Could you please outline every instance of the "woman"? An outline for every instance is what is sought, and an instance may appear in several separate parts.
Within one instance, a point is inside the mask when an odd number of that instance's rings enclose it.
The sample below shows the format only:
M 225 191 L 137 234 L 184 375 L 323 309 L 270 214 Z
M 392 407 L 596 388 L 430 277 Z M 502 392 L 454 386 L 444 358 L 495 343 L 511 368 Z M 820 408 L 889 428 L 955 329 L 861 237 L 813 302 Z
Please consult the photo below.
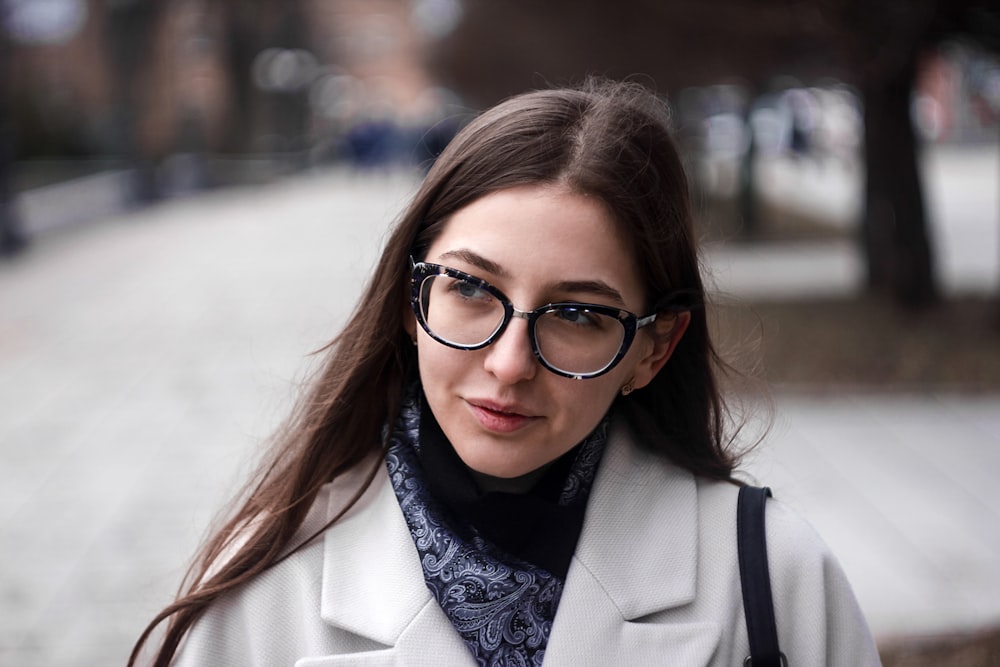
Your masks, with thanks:
M 529 93 L 504 102 L 469 124 L 441 155 L 393 233 L 355 314 L 327 351 L 327 360 L 310 393 L 301 401 L 239 511 L 203 548 L 186 593 L 153 622 L 171 619 L 155 664 L 208 665 L 539 665 L 742 664 L 748 652 L 736 552 L 734 454 L 723 431 L 725 407 L 716 383 L 717 359 L 709 338 L 686 183 L 661 104 L 640 86 L 593 81 L 581 89 Z M 779 639 L 791 665 L 878 665 L 873 643 L 842 572 L 812 530 L 777 503 L 768 505 L 767 530 Z

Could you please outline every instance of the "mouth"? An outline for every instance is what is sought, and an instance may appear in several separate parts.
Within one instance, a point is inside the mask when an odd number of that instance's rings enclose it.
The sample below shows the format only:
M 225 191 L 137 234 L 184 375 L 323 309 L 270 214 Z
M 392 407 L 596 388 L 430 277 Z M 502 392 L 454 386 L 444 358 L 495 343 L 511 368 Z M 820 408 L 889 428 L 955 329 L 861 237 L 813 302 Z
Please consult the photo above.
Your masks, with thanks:
M 498 433 L 513 433 L 541 418 L 529 413 L 525 408 L 514 405 L 505 405 L 486 400 L 468 399 L 467 402 L 475 418 L 484 429 Z

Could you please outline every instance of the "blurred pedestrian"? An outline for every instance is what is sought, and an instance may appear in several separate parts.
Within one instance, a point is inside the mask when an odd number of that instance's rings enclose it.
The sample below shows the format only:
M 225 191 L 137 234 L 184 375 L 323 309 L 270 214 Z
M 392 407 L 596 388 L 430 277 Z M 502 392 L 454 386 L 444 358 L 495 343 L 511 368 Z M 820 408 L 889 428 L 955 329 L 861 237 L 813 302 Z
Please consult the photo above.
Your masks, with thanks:
M 203 665 L 540 665 L 739 665 L 749 654 L 737 553 L 735 452 L 731 449 L 692 227 L 687 184 L 658 99 L 638 86 L 595 81 L 581 88 L 528 93 L 502 103 L 465 127 L 438 158 L 391 237 L 353 318 L 328 348 L 325 365 L 275 442 L 271 456 L 230 519 L 205 545 L 182 596 L 153 622 L 171 621 L 154 664 Z M 842 570 L 811 528 L 777 501 L 767 505 L 766 533 L 779 642 L 791 665 L 878 665 L 874 644 Z

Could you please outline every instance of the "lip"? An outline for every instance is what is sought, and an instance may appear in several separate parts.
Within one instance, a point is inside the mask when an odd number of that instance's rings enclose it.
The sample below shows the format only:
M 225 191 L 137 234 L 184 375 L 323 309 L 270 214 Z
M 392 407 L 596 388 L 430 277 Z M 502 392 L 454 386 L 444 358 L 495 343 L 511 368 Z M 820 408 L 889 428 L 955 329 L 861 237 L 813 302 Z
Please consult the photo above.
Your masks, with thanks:
M 513 433 L 525 427 L 540 418 L 530 413 L 525 407 L 514 404 L 506 404 L 484 399 L 465 399 L 472 413 L 482 428 L 486 430 L 498 433 Z

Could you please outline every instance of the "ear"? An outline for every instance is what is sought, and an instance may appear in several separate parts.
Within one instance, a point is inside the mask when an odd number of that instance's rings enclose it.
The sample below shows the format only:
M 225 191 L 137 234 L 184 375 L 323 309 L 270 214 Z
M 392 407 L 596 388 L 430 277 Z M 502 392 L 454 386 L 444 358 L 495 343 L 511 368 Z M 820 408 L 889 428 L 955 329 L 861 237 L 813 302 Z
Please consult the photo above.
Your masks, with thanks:
M 657 318 L 653 326 L 654 330 L 650 335 L 652 342 L 651 349 L 638 361 L 634 370 L 632 382 L 635 388 L 640 388 L 649 384 L 670 358 L 689 325 L 691 317 L 689 311 L 680 313 L 666 314 Z

